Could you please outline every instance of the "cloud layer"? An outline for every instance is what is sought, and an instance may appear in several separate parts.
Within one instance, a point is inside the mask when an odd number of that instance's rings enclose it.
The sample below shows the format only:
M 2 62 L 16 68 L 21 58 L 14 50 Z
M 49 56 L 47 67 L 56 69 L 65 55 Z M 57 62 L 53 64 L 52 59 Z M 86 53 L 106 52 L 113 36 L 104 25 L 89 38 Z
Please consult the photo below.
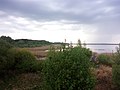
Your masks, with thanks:
M 120 1 L 118 0 L 84 0 L 65 0 L 67 1 L 61 0 L 1 0 L 0 6 L 0 10 L 1 9 L 10 13 L 11 14 L 16 14 L 21 15 L 32 18 L 41 20 L 66 20 L 77 21 L 83 23 L 90 23 L 106 21 L 106 22 L 114 20 L 117 21 L 119 21 L 118 18 L 120 15 L 119 5 Z
M 45 39 L 55 41 L 61 41 L 65 38 L 68 38 L 70 42 L 71 41 L 78 38 L 84 39 L 81 41 L 92 42 L 120 42 L 119 40 L 120 36 L 120 0 L 0 0 L 0 35 L 10 35 L 15 38 L 22 38 L 41 39 Z M 50 33 L 48 34 L 46 36 L 46 33 Z M 33 36 L 31 35 L 34 34 Z M 51 36 L 48 35 L 50 34 Z

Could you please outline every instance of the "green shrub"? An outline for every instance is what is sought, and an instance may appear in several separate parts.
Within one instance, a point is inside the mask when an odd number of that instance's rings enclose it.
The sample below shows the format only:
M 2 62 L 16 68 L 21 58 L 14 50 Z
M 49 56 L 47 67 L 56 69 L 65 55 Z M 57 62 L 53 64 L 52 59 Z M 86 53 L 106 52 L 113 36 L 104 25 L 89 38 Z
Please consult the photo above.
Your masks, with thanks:
M 115 86 L 118 86 L 116 87 L 120 89 L 120 53 L 119 52 L 115 55 L 114 60 L 115 58 L 114 63 L 112 70 L 112 71 L 113 77 L 112 75 L 113 81 Z
M 112 66 L 113 62 L 113 61 L 109 55 L 102 54 L 101 53 L 98 57 L 99 64 L 108 65 L 108 66 Z
M 0 55 L 3 54 L 9 49 L 13 47 L 11 44 L 1 39 L 0 40 Z
M 12 45 L 3 40 L 0 39 L 0 70 L 1 70 L 5 69 L 8 63 L 7 56 L 7 52 L 11 47 L 12 49 Z
M 0 51 L 0 70 L 3 71 L 10 70 L 14 70 L 23 71 L 21 72 L 26 71 L 36 71 L 41 69 L 41 66 L 37 66 L 40 64 L 36 62 L 36 60 L 35 56 L 30 53 L 30 52 L 23 50 L 21 50 L 17 48 L 12 48 L 12 45 L 6 42 L 7 41 L 0 40 L 0 46 L 1 44 Z
M 89 57 L 86 53 L 86 50 L 88 54 L 90 51 L 80 47 L 74 47 L 76 48 L 72 48 L 66 49 L 62 51 L 55 51 L 54 49 L 50 51 L 49 56 L 48 54 L 48 59 L 44 62 L 43 67 L 43 71 L 45 86 L 44 86 L 46 90 L 93 90 L 95 83 L 95 79 L 91 72 L 91 66 L 89 61 Z
M 33 64 L 32 68 L 32 72 L 40 72 L 41 74 L 42 68 L 42 63 L 45 61 L 38 60 L 40 61 L 36 60 Z
M 33 66 L 36 60 L 35 56 L 29 52 L 25 50 L 20 50 L 16 53 L 15 54 L 15 62 L 14 66 L 16 66 L 14 68 L 16 69 L 24 72 L 25 70 L 27 72 L 32 71 Z
M 7 63 L 5 67 L 6 70 L 8 70 L 12 69 L 13 65 L 14 67 L 15 59 L 15 55 L 17 51 L 17 49 L 16 48 L 13 48 L 9 49 L 6 53 L 6 59 Z
M 118 86 L 116 87 L 120 89 L 120 65 L 113 65 L 113 70 L 112 68 L 113 77 L 112 75 L 113 81 L 115 86 Z
M 90 58 L 91 58 L 92 54 L 92 50 L 91 52 L 90 50 L 86 48 L 82 48 L 82 50 L 87 57 Z

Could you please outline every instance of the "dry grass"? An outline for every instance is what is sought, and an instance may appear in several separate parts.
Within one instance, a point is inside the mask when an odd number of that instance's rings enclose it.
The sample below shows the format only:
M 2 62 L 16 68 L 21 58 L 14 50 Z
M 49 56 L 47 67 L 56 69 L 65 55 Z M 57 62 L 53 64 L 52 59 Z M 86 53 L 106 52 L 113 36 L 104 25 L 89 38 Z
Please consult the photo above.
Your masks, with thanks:
M 31 51 L 44 51 L 49 49 L 51 47 L 49 45 L 47 46 L 36 47 L 30 48 L 23 48 Z
M 50 50 L 50 45 L 46 45 L 48 46 L 35 47 L 31 48 L 21 48 L 29 51 L 34 55 L 35 55 L 38 60 L 41 60 L 41 58 L 45 58 L 47 56 L 48 52 L 49 48 Z M 56 49 L 62 46 L 60 45 L 53 45 L 55 49 L 56 47 Z
M 112 80 L 112 67 L 105 66 L 101 65 L 98 69 L 95 70 L 95 74 L 97 79 L 97 81 L 95 89 L 95 90 L 116 90 L 114 89 L 113 89 Z
M 21 48 L 29 51 L 34 55 L 35 55 L 38 60 L 47 56 L 47 52 L 48 54 L 47 50 L 49 50 L 50 46 L 43 46 L 41 47 L 28 48 Z
M 42 78 L 40 77 L 41 75 L 33 73 L 23 73 L 25 74 L 21 74 L 17 76 L 16 77 L 14 80 L 15 81 L 10 81 L 8 85 L 3 89 L 6 90 L 41 90 L 42 88 Z

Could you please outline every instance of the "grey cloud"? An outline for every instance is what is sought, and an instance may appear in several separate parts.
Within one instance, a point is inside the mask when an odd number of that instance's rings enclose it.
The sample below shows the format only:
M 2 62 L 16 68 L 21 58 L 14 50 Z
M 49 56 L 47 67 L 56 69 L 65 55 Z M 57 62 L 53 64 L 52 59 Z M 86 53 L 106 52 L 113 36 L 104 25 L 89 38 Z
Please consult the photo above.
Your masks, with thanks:
M 97 2 L 101 0 L 75 0 L 77 1 L 71 0 L 65 0 L 67 1 L 61 0 L 50 0 L 52 1 L 46 0 L 34 0 L 36 1 L 31 0 L 31 2 L 27 1 L 13 0 L 1 0 L 0 7 L 0 9 L 10 12 L 15 13 L 15 12 L 19 14 L 30 18 L 47 20 L 64 20 L 79 21 L 81 23 L 92 23 L 97 22 L 101 19 L 107 18 L 104 16 L 110 16 L 112 14 L 113 16 L 117 14 L 119 17 L 119 12 L 116 8 L 117 3 L 119 3 L 119 0 L 114 0 L 115 3 L 113 3 L 113 0 L 105 1 L 107 0 L 102 0 L 103 2 L 104 3 L 99 3 Z M 105 8 L 107 8 L 108 7 L 114 7 L 115 11 L 114 9 L 115 12 L 112 12 L 112 11 L 108 13 L 107 11 L 105 14 Z M 111 17 L 108 18 L 111 19 Z M 118 5 L 117 7 L 119 7 Z
M 64 23 L 73 24 L 78 24 L 93 25 L 97 27 L 97 31 L 93 34 L 99 35 L 97 36 L 99 37 L 95 36 L 96 41 L 110 41 L 112 37 L 114 37 L 115 34 L 120 34 L 120 0 L 0 0 L 0 11 L 4 11 L 6 14 L 5 18 L 6 17 L 10 15 L 12 15 L 18 17 L 23 17 L 39 21 L 39 20 L 46 21 L 63 21 L 61 20 L 69 21 Z M 15 28 L 23 29 L 23 30 L 25 29 L 21 27 L 23 26 L 19 24 L 16 25 L 16 22 L 12 22 L 17 26 Z M 5 16 L 0 14 L 0 16 L 4 17 Z M 74 30 L 75 27 L 74 26 L 72 30 Z M 77 27 L 78 29 L 79 31 L 79 27 Z M 105 37 L 100 37 L 103 36 Z

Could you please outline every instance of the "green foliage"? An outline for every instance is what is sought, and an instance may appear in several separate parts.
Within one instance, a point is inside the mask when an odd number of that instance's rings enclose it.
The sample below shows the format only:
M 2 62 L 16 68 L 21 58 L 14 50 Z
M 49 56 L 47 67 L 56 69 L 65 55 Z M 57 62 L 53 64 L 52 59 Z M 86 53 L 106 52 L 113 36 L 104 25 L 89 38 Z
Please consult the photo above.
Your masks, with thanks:
M 112 70 L 113 78 L 112 76 L 114 84 L 118 87 L 116 88 L 119 88 L 120 90 L 120 51 L 119 53 L 120 50 L 118 50 L 114 58 L 115 58 L 114 63 Z
M 8 61 L 7 63 L 7 52 L 11 47 L 12 49 L 12 45 L 5 41 L 0 39 L 0 70 L 4 69 L 7 65 Z
M 116 87 L 120 89 L 120 65 L 113 65 L 113 70 L 112 68 L 113 77 L 112 75 L 113 81 L 115 86 L 118 86 Z
M 29 72 L 32 71 L 32 68 L 36 60 L 36 59 L 30 52 L 23 50 L 18 50 L 17 54 L 16 52 L 15 55 L 15 59 L 14 57 L 15 61 L 15 65 L 14 63 L 15 69 L 25 72 Z
M 1 36 L 0 39 L 1 39 L 7 42 L 12 43 L 15 41 L 10 37 L 8 36 Z
M 15 45 L 19 47 L 35 47 L 47 45 L 50 45 L 51 43 L 47 41 L 43 40 L 36 40 L 22 39 L 17 39 L 19 40 L 15 40 Z
M 39 64 L 36 62 L 36 60 L 35 56 L 30 53 L 30 52 L 23 50 L 18 49 L 16 48 L 12 48 L 10 44 L 9 46 L 9 43 L 5 42 L 3 44 L 3 40 L 2 43 L 0 42 L 1 47 L 0 48 L 1 52 L 0 50 L 0 68 L 1 72 L 9 70 L 15 70 L 23 72 L 30 72 L 34 71 L 41 70 L 41 67 L 40 66 L 36 66 Z M 38 68 L 40 67 L 40 69 Z
M 3 40 L 17 47 L 37 47 L 47 45 L 53 44 L 51 42 L 43 40 L 35 40 L 25 39 L 21 39 L 13 40 L 11 37 L 7 36 L 2 36 L 1 35 L 0 40 Z
M 91 58 L 92 54 L 92 51 L 88 50 L 90 49 L 82 48 L 82 53 L 83 51 L 85 55 L 89 58 Z
M 100 54 L 98 57 L 99 64 L 108 65 L 108 66 L 112 66 L 113 62 L 112 58 L 111 57 L 111 56 L 103 54 Z
M 4 40 L 0 39 L 0 55 L 5 55 L 6 51 L 14 46 L 12 46 L 12 45 Z
M 18 52 L 16 48 L 13 48 L 9 49 L 6 53 L 7 59 L 6 57 L 7 64 L 6 64 L 4 69 L 7 70 L 9 70 L 13 68 L 15 63 L 15 56 L 16 52 Z
M 42 69 L 42 65 L 43 61 L 41 60 L 36 61 L 38 60 L 36 60 L 33 64 L 32 68 L 32 72 L 40 72 L 41 74 Z
M 43 72 L 45 83 L 46 90 L 93 90 L 95 83 L 95 79 L 91 72 L 91 68 L 92 66 L 90 65 L 89 58 L 90 51 L 87 49 L 79 47 L 75 47 L 75 48 L 64 49 L 63 51 L 55 51 L 55 50 L 53 47 L 50 51 L 49 56 L 48 54 L 48 59 L 44 62 L 43 67 Z

